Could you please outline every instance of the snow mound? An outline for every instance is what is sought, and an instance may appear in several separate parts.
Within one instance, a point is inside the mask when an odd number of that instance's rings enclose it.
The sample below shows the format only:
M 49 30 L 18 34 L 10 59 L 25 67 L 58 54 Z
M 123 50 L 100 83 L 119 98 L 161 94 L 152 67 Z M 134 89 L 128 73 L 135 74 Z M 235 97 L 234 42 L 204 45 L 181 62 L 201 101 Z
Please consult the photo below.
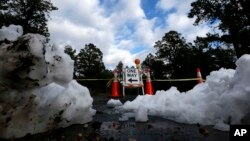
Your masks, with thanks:
M 240 124 L 242 119 L 249 113 L 250 107 L 250 55 L 244 55 L 235 62 L 237 66 L 236 70 L 228 69 L 220 69 L 220 70 L 211 72 L 207 78 L 205 83 L 199 84 L 189 91 L 180 93 L 175 86 L 166 91 L 157 91 L 155 95 L 151 96 L 152 95 L 137 96 L 136 100 L 125 102 L 122 107 L 123 111 L 135 112 L 140 111 L 141 108 L 148 110 L 148 115 L 147 115 L 145 111 L 141 116 L 142 119 L 143 115 L 146 120 L 149 115 L 159 116 L 177 121 L 177 122 L 194 124 L 192 123 L 200 123 L 206 125 L 215 125 L 213 127 L 221 130 L 228 131 L 230 124 Z
M 139 106 L 139 107 L 135 114 L 135 120 L 138 122 L 144 122 L 148 121 L 148 113 L 146 107 L 142 106 Z
M 111 108 L 118 107 L 116 106 L 121 106 L 122 104 L 120 100 L 111 99 L 107 102 L 107 106 Z
M 58 84 L 65 86 L 72 80 L 73 74 L 73 65 L 74 63 L 68 55 L 62 50 L 56 46 L 52 46 L 46 42 L 46 37 L 36 34 L 25 34 L 27 35 L 20 36 L 17 40 L 12 43 L 8 44 L 3 44 L 0 49 L 0 57 L 2 58 L 0 61 L 1 68 L 0 69 L 1 74 L 0 77 L 5 85 L 10 88 L 17 89 L 24 89 L 44 86 L 50 83 L 55 82 Z
M 37 34 L 30 34 L 22 35 L 21 27 L 17 26 L 9 26 L 9 28 L 3 27 L 0 31 L 0 41 L 8 38 L 9 42 L 0 44 L 0 125 L 0 138 L 13 138 L 22 137 L 28 134 L 33 134 L 52 130 L 57 128 L 64 127 L 74 124 L 82 124 L 91 121 L 95 112 L 92 108 L 93 99 L 91 97 L 89 91 L 86 87 L 82 86 L 72 79 L 73 75 L 73 66 L 74 62 L 70 58 L 64 51 L 56 46 L 52 46 L 48 44 L 45 37 Z

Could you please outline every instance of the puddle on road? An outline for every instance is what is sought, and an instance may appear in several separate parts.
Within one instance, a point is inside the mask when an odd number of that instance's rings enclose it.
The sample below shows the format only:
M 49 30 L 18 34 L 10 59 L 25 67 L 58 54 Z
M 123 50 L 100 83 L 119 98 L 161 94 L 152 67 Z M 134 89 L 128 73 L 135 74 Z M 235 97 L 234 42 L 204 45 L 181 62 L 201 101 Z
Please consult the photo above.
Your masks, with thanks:
M 139 140 L 148 141 L 165 140 L 168 138 L 170 138 L 170 136 L 166 129 L 156 127 L 151 124 L 146 123 L 126 122 L 103 122 L 100 128 L 100 135 L 108 139 L 112 139 L 122 141 L 128 141 L 129 139 L 132 140 L 141 141 Z

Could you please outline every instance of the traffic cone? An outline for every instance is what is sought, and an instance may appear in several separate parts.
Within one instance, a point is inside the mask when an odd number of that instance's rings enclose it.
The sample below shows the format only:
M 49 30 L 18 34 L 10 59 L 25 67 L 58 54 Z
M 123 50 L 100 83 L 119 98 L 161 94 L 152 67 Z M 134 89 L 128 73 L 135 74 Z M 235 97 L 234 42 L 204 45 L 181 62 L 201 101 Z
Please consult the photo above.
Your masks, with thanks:
M 203 83 L 202 74 L 201 76 L 200 68 L 197 68 L 197 83 L 200 84 L 198 83 Z
M 147 68 L 146 71 L 147 75 L 146 84 L 145 93 L 149 95 L 154 95 L 154 94 L 151 81 L 150 74 L 150 68 Z
M 114 98 L 118 98 L 122 97 L 122 96 L 119 91 L 119 83 L 117 78 L 118 72 L 118 71 L 116 68 L 114 71 L 114 79 L 112 83 L 112 87 L 111 96 L 109 97 Z

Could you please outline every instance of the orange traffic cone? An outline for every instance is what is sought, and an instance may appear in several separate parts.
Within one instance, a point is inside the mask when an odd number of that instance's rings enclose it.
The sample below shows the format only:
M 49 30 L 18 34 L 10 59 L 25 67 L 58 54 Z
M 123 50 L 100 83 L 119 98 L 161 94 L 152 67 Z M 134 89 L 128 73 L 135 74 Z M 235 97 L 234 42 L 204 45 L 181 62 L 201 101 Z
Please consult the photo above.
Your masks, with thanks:
M 118 98 L 122 97 L 122 96 L 119 91 L 119 83 L 117 78 L 118 72 L 118 71 L 116 68 L 114 71 L 114 79 L 112 83 L 112 87 L 111 96 L 109 97 L 114 98 Z
M 197 83 L 200 84 L 198 83 L 203 83 L 202 74 L 201 76 L 200 68 L 197 68 Z
M 154 95 L 154 94 L 151 81 L 150 74 L 150 68 L 147 68 L 146 70 L 147 74 L 146 85 L 145 93 L 150 95 Z

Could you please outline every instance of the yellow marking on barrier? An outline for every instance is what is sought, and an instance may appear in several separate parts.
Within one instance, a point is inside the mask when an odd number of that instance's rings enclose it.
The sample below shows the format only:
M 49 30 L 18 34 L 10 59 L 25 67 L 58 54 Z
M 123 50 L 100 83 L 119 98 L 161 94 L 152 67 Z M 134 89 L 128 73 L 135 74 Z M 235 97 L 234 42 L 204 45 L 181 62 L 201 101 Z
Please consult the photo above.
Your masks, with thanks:
M 110 80 L 110 78 L 108 79 L 76 79 L 74 80 L 84 81 L 88 81 L 101 80 Z
M 188 78 L 186 79 L 160 79 L 150 80 L 153 81 L 196 81 L 200 79 L 198 78 Z M 205 81 L 204 78 L 203 81 Z
M 199 78 L 188 78 L 186 79 L 154 79 L 150 81 L 192 81 L 199 80 Z M 74 80 L 83 81 L 87 81 L 102 80 L 109 80 L 110 81 L 114 79 L 115 78 L 110 78 L 112 79 L 76 79 Z M 205 79 L 202 80 L 205 81 Z M 145 78 L 144 80 L 146 80 Z
M 114 78 L 113 78 L 109 80 L 106 85 L 108 87 L 110 87 L 111 83 L 113 82 Z
M 196 81 L 200 79 L 198 78 L 188 78 L 186 79 L 160 79 L 150 80 L 153 81 Z M 88 81 L 103 80 L 109 80 L 106 85 L 108 87 L 110 87 L 111 83 L 113 82 L 114 78 L 110 78 L 112 79 L 76 79 L 74 80 L 83 81 Z M 206 79 L 203 79 L 203 83 L 205 80 Z M 145 78 L 144 80 L 146 80 Z

